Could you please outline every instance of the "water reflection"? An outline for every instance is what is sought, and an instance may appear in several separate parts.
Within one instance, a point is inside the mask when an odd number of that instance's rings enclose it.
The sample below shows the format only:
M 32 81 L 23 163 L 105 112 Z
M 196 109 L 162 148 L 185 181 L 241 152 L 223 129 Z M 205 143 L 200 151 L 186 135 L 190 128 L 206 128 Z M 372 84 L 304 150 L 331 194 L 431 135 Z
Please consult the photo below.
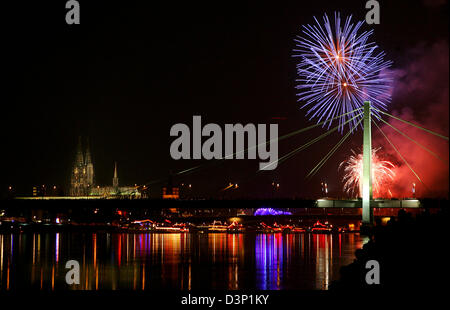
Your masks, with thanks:
M 205 234 L 134 234 L 120 233 L 116 234 L 104 233 L 36 233 L 32 234 L 0 234 L 0 290 L 21 289 L 60 290 L 72 289 L 77 290 L 95 290 L 200 289 L 204 288 L 211 289 L 327 289 L 332 280 L 337 279 L 340 266 L 353 262 L 355 250 L 362 246 L 363 241 L 358 234 L 323 235 L 309 234 L 229 234 L 225 233 Z M 68 286 L 65 282 L 66 262 L 73 259 L 80 263 L 80 285 Z
M 257 280 L 258 289 L 276 289 L 280 288 L 281 279 L 283 275 L 283 253 L 282 234 L 264 234 L 256 236 L 256 250 L 255 248 L 258 276 L 261 278 Z

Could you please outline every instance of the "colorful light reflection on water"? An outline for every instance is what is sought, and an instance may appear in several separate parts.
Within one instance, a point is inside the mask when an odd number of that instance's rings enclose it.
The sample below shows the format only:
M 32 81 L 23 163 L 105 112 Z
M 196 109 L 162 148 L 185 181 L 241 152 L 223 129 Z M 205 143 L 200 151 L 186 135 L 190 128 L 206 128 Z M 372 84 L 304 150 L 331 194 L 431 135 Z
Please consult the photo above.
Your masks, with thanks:
M 327 289 L 332 280 L 337 279 L 340 266 L 350 264 L 354 258 L 354 251 L 362 246 L 363 241 L 358 234 L 325 235 L 307 234 L 232 234 L 222 233 L 200 234 L 187 234 L 65 233 L 4 234 L 0 236 L 0 290 L 28 289 L 47 290 L 63 290 L 67 289 L 88 290 L 103 290 L 194 289 L 261 289 L 265 290 L 280 289 Z M 65 263 L 71 259 L 79 260 L 81 270 L 81 284 L 70 287 L 65 283 Z

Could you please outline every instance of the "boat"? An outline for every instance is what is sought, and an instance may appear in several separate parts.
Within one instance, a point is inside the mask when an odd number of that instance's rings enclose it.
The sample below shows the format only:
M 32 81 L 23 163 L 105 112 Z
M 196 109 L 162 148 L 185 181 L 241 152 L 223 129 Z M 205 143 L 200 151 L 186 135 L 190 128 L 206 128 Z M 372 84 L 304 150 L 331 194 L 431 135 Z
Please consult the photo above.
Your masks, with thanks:
M 319 221 L 318 221 L 310 228 L 311 233 L 328 234 L 332 232 L 332 225 L 329 225 L 327 221 L 323 224 Z
M 308 231 L 303 227 L 293 227 L 290 232 L 293 233 L 305 233 Z
M 245 232 L 245 230 L 242 224 L 240 224 L 235 221 L 233 221 L 227 228 L 227 232 L 230 233 L 240 233 Z
M 216 233 L 221 232 L 227 232 L 228 226 L 223 224 L 219 221 L 214 221 L 212 224 L 208 225 L 203 224 L 196 227 L 198 231 L 203 232 L 212 232 Z

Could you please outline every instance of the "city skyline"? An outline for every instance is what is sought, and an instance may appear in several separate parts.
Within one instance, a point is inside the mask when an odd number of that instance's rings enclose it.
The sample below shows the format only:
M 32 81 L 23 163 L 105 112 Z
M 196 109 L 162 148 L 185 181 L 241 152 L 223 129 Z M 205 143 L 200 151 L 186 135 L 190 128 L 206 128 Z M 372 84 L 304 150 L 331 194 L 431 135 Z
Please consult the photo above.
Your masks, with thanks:
M 380 305 L 380 309 L 397 300 L 405 309 L 405 301 L 433 301 L 440 291 L 447 262 L 441 246 L 447 242 L 449 215 L 449 25 L 448 0 L 378 1 L 287 0 L 277 1 L 148 1 L 65 0 L 59 1 L 9 1 L 3 4 L 4 77 L 0 187 L 0 294 L 18 305 L 25 303 L 62 306 L 69 302 L 86 308 L 107 299 L 119 307 L 139 304 L 141 298 L 146 307 L 197 305 L 223 306 L 259 304 L 281 309 L 312 302 L 313 308 L 336 308 L 342 296 L 343 305 Z
M 40 4 L 24 12 L 15 37 L 6 36 L 14 51 L 10 56 L 14 61 L 7 66 L 8 84 L 12 99 L 5 109 L 8 119 L 1 124 L 5 143 L 5 167 L 0 184 L 3 189 L 13 186 L 19 192 L 25 192 L 37 184 L 66 186 L 78 136 L 90 136 L 98 184 L 110 184 L 111 168 L 118 161 L 121 181 L 125 184 L 143 184 L 207 162 L 194 160 L 176 161 L 169 158 L 170 128 L 178 122 L 188 123 L 193 115 L 200 115 L 207 123 L 278 123 L 280 136 L 312 124 L 299 107 L 295 95 L 295 60 L 291 58 L 295 44 L 294 39 L 303 25 L 313 23 L 313 17 L 338 11 L 362 21 L 367 11 L 359 1 L 350 2 L 345 6 L 327 0 L 320 4 L 287 3 L 273 4 L 251 2 L 245 5 L 226 5 L 219 11 L 200 4 L 179 5 L 173 8 L 162 4 L 155 6 L 83 4 L 83 22 L 78 28 L 68 27 L 58 13 L 64 13 L 64 7 L 57 8 L 49 4 Z M 448 18 L 445 13 L 448 3 L 418 1 L 405 6 L 395 3 L 383 4 L 380 25 L 364 25 L 365 29 L 373 29 L 376 42 L 394 62 L 392 69 L 396 79 L 389 112 L 398 115 L 444 134 L 448 133 Z M 328 141 L 299 154 L 279 166 L 276 170 L 255 175 L 258 165 L 256 161 L 235 160 L 178 178 L 180 183 L 191 183 L 206 196 L 220 196 L 220 190 L 230 182 L 238 183 L 252 197 L 264 197 L 266 190 L 261 187 L 275 182 L 281 184 L 280 195 L 287 197 L 305 197 L 321 195 L 320 182 L 326 182 L 330 193 L 343 194 L 342 172 L 337 171 L 339 164 L 361 147 L 363 137 L 356 133 L 348 144 L 326 164 L 315 178 L 306 182 L 305 177 L 321 156 L 342 137 L 338 134 L 330 136 Z M 432 197 L 448 196 L 448 166 L 442 166 L 427 154 L 402 142 L 399 149 L 415 167 L 427 186 L 417 185 L 417 194 Z M 280 144 L 280 156 L 323 132 L 321 127 Z M 407 196 L 415 179 L 403 165 L 401 171 L 402 181 L 397 194 Z M 418 139 L 424 142 L 442 157 L 448 159 L 448 147 L 438 141 L 418 135 Z M 374 130 L 374 147 L 382 146 L 388 160 L 400 163 L 395 154 Z M 21 4 L 12 4 L 11 11 L 15 13 Z

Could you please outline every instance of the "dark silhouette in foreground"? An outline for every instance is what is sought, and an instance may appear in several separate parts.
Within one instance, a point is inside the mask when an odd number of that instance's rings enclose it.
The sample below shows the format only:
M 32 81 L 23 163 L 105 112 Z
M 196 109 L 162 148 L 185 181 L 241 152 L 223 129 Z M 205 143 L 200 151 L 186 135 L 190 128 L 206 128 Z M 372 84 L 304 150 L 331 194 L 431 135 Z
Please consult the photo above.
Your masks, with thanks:
M 337 292 L 360 290 L 370 291 L 374 290 L 405 291 L 440 291 L 448 287 L 449 247 L 448 231 L 450 227 L 448 210 L 443 209 L 435 214 L 430 214 L 426 211 L 414 218 L 403 210 L 399 211 L 397 219 L 391 219 L 386 226 L 381 226 L 381 221 L 377 220 L 375 225 L 369 232 L 369 242 L 355 252 L 356 258 L 354 262 L 340 269 L 340 279 L 331 284 L 330 290 Z M 380 279 L 380 284 L 367 284 L 366 275 L 371 269 L 366 267 L 366 263 L 371 260 L 379 261 Z

